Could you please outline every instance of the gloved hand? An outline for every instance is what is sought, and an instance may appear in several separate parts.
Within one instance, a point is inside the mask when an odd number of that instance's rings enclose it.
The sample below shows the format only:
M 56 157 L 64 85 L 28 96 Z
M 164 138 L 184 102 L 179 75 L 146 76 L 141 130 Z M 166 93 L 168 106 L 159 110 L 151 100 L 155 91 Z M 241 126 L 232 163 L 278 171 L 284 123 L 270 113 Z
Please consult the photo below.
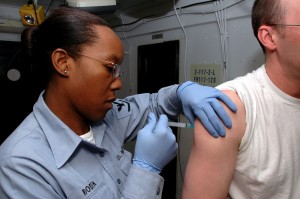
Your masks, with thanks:
M 191 123 L 194 124 L 195 116 L 197 116 L 200 120 L 204 126 L 210 133 L 212 136 L 216 137 L 220 136 L 224 137 L 226 132 L 225 129 L 220 120 L 221 119 L 224 123 L 227 128 L 231 128 L 232 124 L 230 119 L 227 113 L 221 104 L 218 100 L 223 101 L 232 111 L 236 112 L 237 108 L 228 96 L 213 87 L 203 86 L 194 82 L 188 81 L 178 87 L 177 94 L 182 104 L 184 114 Z
M 166 115 L 160 115 L 159 121 L 156 124 L 156 118 L 154 114 L 150 113 L 148 117 L 148 124 L 142 129 L 138 132 L 137 137 L 135 148 L 135 152 L 133 160 L 133 164 L 141 168 L 159 173 L 160 173 L 163 168 L 167 164 L 176 156 L 178 145 L 176 142 L 176 138 L 171 129 L 168 125 L 168 119 Z

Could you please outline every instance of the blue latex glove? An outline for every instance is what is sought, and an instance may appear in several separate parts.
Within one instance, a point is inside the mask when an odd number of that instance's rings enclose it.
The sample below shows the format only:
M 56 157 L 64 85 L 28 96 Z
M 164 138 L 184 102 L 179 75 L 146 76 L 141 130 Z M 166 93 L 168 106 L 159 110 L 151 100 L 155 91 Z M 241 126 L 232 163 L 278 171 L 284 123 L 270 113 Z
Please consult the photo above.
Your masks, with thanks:
M 142 129 L 138 132 L 137 139 L 135 147 L 135 154 L 133 160 L 133 164 L 144 169 L 155 172 L 160 173 L 163 168 L 167 164 L 176 156 L 178 145 L 176 142 L 176 138 L 171 129 L 168 125 L 168 119 L 166 115 L 160 115 L 159 121 L 156 124 L 156 118 L 154 114 L 150 113 L 148 117 L 148 124 Z
M 200 120 L 204 126 L 210 133 L 212 136 L 216 137 L 220 136 L 224 137 L 226 133 L 225 129 L 220 120 L 221 119 L 227 128 L 231 128 L 232 124 L 231 120 L 225 110 L 221 104 L 218 100 L 223 101 L 232 111 L 236 112 L 237 108 L 228 96 L 213 87 L 203 86 L 194 82 L 188 81 L 179 86 L 177 90 L 178 96 L 182 104 L 184 114 L 191 123 L 194 124 L 195 116 L 197 116 Z

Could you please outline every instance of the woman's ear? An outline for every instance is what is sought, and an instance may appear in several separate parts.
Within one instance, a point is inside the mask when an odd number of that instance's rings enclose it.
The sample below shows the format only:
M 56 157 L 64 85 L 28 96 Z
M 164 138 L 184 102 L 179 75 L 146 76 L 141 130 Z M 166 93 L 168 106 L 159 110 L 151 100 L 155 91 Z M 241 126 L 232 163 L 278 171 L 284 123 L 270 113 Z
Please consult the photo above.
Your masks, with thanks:
M 52 63 L 54 68 L 56 72 L 63 76 L 67 77 L 69 75 L 69 71 L 68 60 L 70 58 L 67 52 L 64 50 L 60 48 L 56 48 L 52 53 L 52 57 L 51 55 L 52 61 Z
M 273 51 L 275 48 L 276 50 L 276 40 L 274 40 L 275 36 L 273 33 L 274 33 L 274 31 L 272 27 L 265 25 L 261 25 L 258 31 L 258 37 L 260 41 L 265 47 L 266 51 L 267 49 Z

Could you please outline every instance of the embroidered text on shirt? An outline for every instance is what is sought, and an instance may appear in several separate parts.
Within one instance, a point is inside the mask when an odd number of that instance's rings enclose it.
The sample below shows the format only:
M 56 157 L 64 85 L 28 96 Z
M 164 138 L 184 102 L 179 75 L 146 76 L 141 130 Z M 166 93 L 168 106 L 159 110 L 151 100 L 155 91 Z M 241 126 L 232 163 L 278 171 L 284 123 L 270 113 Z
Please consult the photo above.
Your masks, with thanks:
M 125 104 L 123 104 L 126 103 L 128 107 L 128 113 L 130 110 L 130 103 L 122 100 L 118 100 L 122 102 L 123 102 L 123 103 L 119 103 L 115 101 L 113 103 L 117 105 L 119 113 L 122 109 L 124 105 L 125 108 Z
M 96 184 L 93 180 L 92 182 L 91 182 L 86 186 L 85 186 L 83 190 L 82 188 L 82 191 L 84 195 L 85 196 L 95 188 Z

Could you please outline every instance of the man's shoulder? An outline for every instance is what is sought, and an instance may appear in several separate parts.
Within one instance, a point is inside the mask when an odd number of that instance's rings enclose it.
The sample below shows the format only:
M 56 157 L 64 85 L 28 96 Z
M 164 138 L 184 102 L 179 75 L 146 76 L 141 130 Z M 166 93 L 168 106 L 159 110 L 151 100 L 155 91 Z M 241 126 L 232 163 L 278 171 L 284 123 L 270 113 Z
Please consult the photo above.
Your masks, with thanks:
M 245 107 L 242 101 L 237 93 L 233 90 L 227 89 L 229 90 L 222 90 L 235 104 L 237 108 L 237 112 L 232 112 L 222 101 L 221 103 L 229 116 L 232 122 L 232 128 L 225 128 L 226 130 L 226 135 L 223 140 L 234 141 L 238 144 L 239 144 L 245 132 L 246 128 L 246 114 Z M 195 122 L 195 134 L 194 136 L 196 140 L 198 139 L 202 141 L 200 142 L 207 142 L 202 140 L 206 139 L 211 140 L 216 138 L 211 138 L 208 133 L 207 131 L 200 122 L 199 120 Z M 204 132 L 204 136 L 203 133 L 198 133 L 200 132 Z M 216 141 L 212 140 L 212 143 Z M 202 138 L 197 138 L 197 137 L 201 137 Z
M 243 102 L 239 96 L 237 92 L 230 90 L 224 90 L 221 92 L 224 92 L 235 104 L 237 108 L 237 112 L 233 112 L 228 109 L 227 106 L 223 105 L 223 106 L 229 115 L 232 121 L 232 128 L 230 129 L 226 129 L 227 133 L 227 135 L 231 136 L 231 133 L 233 133 L 235 138 L 239 140 L 241 140 L 245 132 L 246 128 L 246 111 L 245 106 Z

